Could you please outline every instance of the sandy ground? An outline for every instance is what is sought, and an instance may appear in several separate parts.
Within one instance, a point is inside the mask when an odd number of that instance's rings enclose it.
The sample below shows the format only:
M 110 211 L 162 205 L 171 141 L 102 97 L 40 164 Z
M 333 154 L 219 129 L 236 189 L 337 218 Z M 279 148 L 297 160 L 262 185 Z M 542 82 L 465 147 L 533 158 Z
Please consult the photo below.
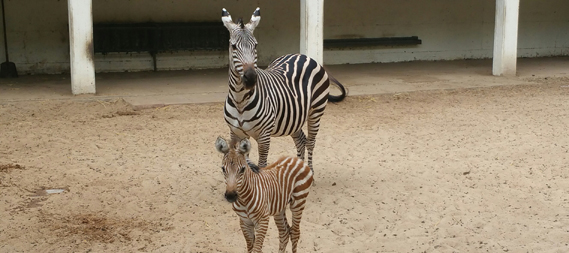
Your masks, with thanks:
M 540 84 L 471 89 L 427 91 L 369 96 L 350 97 L 344 102 L 329 105 L 318 137 L 314 160 L 317 183 L 312 189 L 301 225 L 300 252 L 567 252 L 569 245 L 569 79 L 565 78 L 533 79 Z M 246 252 L 237 217 L 223 198 L 225 187 L 220 167 L 221 155 L 216 152 L 213 144 L 218 135 L 228 136 L 228 130 L 223 120 L 221 103 L 175 106 L 134 112 L 122 99 L 111 101 L 32 101 L 0 104 L 0 252 Z M 269 162 L 281 156 L 296 154 L 291 138 L 273 138 Z M 264 248 L 267 253 L 278 250 L 277 230 L 272 220 Z M 64 189 L 62 193 L 47 194 L 45 189 Z

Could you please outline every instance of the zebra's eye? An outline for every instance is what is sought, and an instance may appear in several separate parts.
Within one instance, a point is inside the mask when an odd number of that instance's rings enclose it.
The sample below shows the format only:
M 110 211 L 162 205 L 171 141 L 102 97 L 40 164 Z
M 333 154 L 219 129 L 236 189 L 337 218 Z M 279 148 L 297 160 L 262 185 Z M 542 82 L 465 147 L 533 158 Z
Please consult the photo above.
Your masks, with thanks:
M 240 174 L 244 173 L 246 167 L 244 166 L 240 168 L 239 172 Z
M 237 48 L 236 44 L 233 44 L 231 45 L 233 50 L 237 50 Z
M 221 168 L 224 174 L 226 173 L 225 167 L 222 166 Z

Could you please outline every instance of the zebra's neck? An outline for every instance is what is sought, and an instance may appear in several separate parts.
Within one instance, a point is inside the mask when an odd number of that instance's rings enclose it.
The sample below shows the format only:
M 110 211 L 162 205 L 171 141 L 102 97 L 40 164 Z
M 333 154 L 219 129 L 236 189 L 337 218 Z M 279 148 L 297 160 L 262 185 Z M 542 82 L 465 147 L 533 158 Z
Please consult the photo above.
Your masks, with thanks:
M 230 69 L 229 74 L 229 96 L 235 105 L 246 105 L 249 100 L 249 98 L 253 97 L 256 91 L 256 88 L 249 90 L 245 88 L 238 73 Z
M 250 168 L 246 168 L 244 173 L 240 181 L 238 181 L 237 188 L 238 197 L 240 202 L 244 204 L 248 203 L 251 199 L 255 190 L 255 177 L 257 177 L 262 173 L 264 173 L 262 171 L 258 173 L 253 172 Z

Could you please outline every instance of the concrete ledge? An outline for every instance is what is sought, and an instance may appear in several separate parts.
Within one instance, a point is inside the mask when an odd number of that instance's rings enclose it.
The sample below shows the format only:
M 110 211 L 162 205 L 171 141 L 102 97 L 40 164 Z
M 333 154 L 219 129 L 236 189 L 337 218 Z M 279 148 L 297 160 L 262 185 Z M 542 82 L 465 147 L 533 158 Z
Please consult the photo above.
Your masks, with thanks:
M 97 94 L 76 96 L 72 95 L 69 75 L 37 75 L 8 79 L 0 79 L 0 104 L 12 103 L 20 101 L 65 100 L 109 100 L 122 98 L 138 110 L 174 105 L 201 103 L 224 103 L 228 91 L 227 82 L 227 68 L 219 69 L 180 71 L 143 72 L 125 73 L 107 73 L 97 74 Z M 495 77 L 491 73 L 492 59 L 431 62 L 415 62 L 372 64 L 334 65 L 326 66 L 327 70 L 349 90 L 349 96 L 368 95 L 387 93 L 409 92 L 423 90 L 470 88 L 531 83 L 531 79 L 550 77 L 569 77 L 569 57 L 542 58 L 519 59 L 518 75 L 514 77 Z
M 169 95 L 159 95 L 145 96 L 129 97 L 125 97 L 124 100 L 130 104 L 134 110 L 139 110 L 156 108 L 171 105 L 181 105 L 188 104 L 205 103 L 220 102 L 224 102 L 227 95 L 226 93 L 206 93 L 202 94 L 191 94 Z

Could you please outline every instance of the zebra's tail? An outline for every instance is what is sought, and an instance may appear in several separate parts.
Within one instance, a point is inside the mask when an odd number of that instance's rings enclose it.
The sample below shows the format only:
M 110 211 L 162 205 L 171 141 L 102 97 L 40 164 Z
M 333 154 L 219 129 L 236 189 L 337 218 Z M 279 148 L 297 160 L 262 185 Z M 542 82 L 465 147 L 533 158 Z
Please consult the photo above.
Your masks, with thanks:
M 328 100 L 331 102 L 339 102 L 343 100 L 347 95 L 347 90 L 340 82 L 330 75 L 328 75 L 328 76 L 334 85 L 341 91 L 341 95 L 333 95 L 329 94 L 328 96 Z

